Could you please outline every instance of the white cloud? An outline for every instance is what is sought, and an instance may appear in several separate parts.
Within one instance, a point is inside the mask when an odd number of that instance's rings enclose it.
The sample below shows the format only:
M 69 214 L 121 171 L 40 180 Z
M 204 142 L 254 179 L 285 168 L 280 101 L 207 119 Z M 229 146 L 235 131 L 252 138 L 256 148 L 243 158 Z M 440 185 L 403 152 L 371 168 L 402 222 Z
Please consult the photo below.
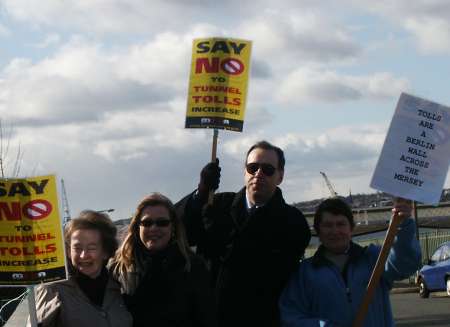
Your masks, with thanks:
M 404 25 L 406 29 L 412 32 L 416 36 L 419 47 L 423 52 L 432 53 L 450 53 L 450 22 L 448 21 L 449 17 L 445 19 L 437 17 L 411 17 L 405 21 Z
M 3 70 L 2 83 L 5 87 L 0 94 L 0 111 L 5 118 L 26 125 L 67 123 L 74 122 L 102 121 L 108 113 L 140 110 L 157 111 L 171 110 L 168 103 L 176 98 L 185 98 L 187 90 L 188 70 L 192 38 L 203 31 L 213 31 L 214 27 L 207 24 L 196 24 L 181 34 L 166 32 L 157 35 L 150 41 L 119 48 L 110 48 L 79 35 L 74 36 L 51 55 L 39 61 L 33 62 L 29 59 L 19 58 L 12 60 Z M 273 90 L 273 80 L 267 80 L 256 85 L 249 99 L 256 99 L 258 94 L 265 95 L 268 89 Z M 267 72 L 276 69 L 269 66 L 265 62 L 261 64 Z M 256 100 L 254 106 L 264 107 L 267 103 Z M 282 36 L 288 41 L 293 35 Z M 275 78 L 284 72 L 276 71 Z M 50 37 L 53 41 L 59 38 Z
M 285 80 L 280 83 L 276 95 L 278 101 L 286 103 L 300 103 L 306 101 L 313 101 L 333 103 L 341 101 L 353 101 L 362 99 L 381 100 L 398 96 L 398 94 L 409 89 L 409 81 L 405 78 L 399 78 L 394 76 L 390 73 L 375 73 L 371 75 L 363 76 L 357 76 L 340 74 L 335 71 L 325 70 L 316 70 L 308 68 L 300 68 L 288 75 Z
M 288 57 L 291 64 L 299 65 L 306 62 L 321 62 L 349 60 L 355 58 L 360 52 L 359 46 L 344 27 L 334 22 L 327 15 L 320 15 L 316 12 L 310 11 L 295 11 L 288 13 L 271 10 L 267 10 L 261 14 L 245 21 L 239 29 L 244 37 L 254 40 L 256 57 L 265 60 L 272 58 L 277 60 L 271 63 L 274 70 L 278 70 L 281 64 L 282 67 Z
M 227 17 L 236 16 L 236 3 L 221 2 L 217 3 L 210 3 L 202 1 L 174 1 L 154 0 L 150 1 L 142 0 L 94 0 L 60 1 L 43 0 L 38 2 L 30 2 L 26 0 L 3 0 L 3 5 L 7 13 L 16 20 L 46 27 L 60 27 L 66 29 L 72 29 L 84 32 L 100 34 L 100 35 L 109 33 L 120 34 L 133 33 L 141 35 L 151 35 L 155 32 L 160 32 L 175 29 L 181 31 L 194 21 L 210 22 L 216 20 L 208 14 L 211 9 L 217 10 Z M 241 3 L 237 3 L 239 7 L 243 7 Z M 253 6 L 247 6 L 247 11 Z
M 192 40 L 188 31 L 188 35 L 177 35 L 173 33 L 166 33 L 158 34 L 153 41 L 142 44 L 131 46 L 127 53 L 120 54 L 116 59 L 117 65 L 116 69 L 119 77 L 138 81 L 142 83 L 157 82 L 172 87 L 176 86 L 179 89 L 185 90 L 188 77 L 188 71 Z
M 125 1 L 121 0 L 103 0 L 57 1 L 43 0 L 36 3 L 23 0 L 4 0 L 3 5 L 7 13 L 16 20 L 30 23 L 48 28 L 58 27 L 81 33 L 93 33 L 99 35 L 110 34 L 121 35 L 129 33 L 139 36 L 152 36 L 156 33 L 171 31 L 185 32 L 187 26 L 198 24 L 203 27 L 193 33 L 198 36 L 213 35 L 220 36 L 225 35 L 253 39 L 258 45 L 256 56 L 272 53 L 282 54 L 280 49 L 289 49 L 284 54 L 301 61 L 319 61 L 346 60 L 354 58 L 359 52 L 360 48 L 343 25 L 335 21 L 333 15 L 321 9 L 321 5 L 307 1 L 296 1 L 284 0 L 277 2 L 261 0 L 251 2 L 233 1 L 212 2 L 198 1 L 172 1 L 154 0 L 150 1 L 140 0 Z M 333 8 L 330 3 L 325 8 Z M 216 16 L 213 12 L 221 13 Z
M 158 49 L 159 40 L 147 44 L 148 51 L 137 54 L 134 48 L 114 53 L 108 52 L 100 45 L 90 43 L 76 38 L 61 48 L 53 55 L 35 63 L 27 59 L 14 59 L 4 68 L 1 82 L 3 86 L 0 96 L 0 111 L 3 117 L 19 124 L 52 124 L 98 120 L 108 112 L 133 110 L 145 108 L 150 111 L 166 109 L 160 104 L 174 98 L 175 94 L 174 86 L 180 85 L 182 70 L 170 70 L 175 65 L 170 55 L 164 56 L 165 50 L 170 51 L 175 49 Z M 127 68 L 131 66 L 136 70 L 132 73 L 128 73 Z M 163 78 L 164 74 L 171 79 Z M 180 58 L 174 54 L 173 58 Z
M 347 194 L 350 188 L 355 192 L 370 192 L 369 184 L 371 176 L 385 137 L 386 126 L 376 125 L 364 125 L 352 126 L 348 125 L 331 129 L 326 132 L 313 136 L 288 135 L 279 139 L 278 143 L 284 148 L 287 155 L 287 168 L 285 184 L 285 189 L 289 199 L 293 202 L 300 198 L 317 198 L 329 196 L 328 189 L 324 186 L 320 171 L 325 171 L 332 180 L 337 192 L 343 195 Z
M 39 48 L 45 48 L 58 44 L 60 41 L 60 37 L 59 35 L 55 33 L 51 33 L 45 37 L 45 39 L 38 43 L 34 44 L 34 47 Z
M 113 114 L 105 121 L 93 127 L 93 131 L 86 135 L 86 141 L 94 139 L 98 140 L 94 145 L 93 153 L 111 161 L 116 160 L 132 160 L 147 156 L 149 155 L 149 145 L 160 149 L 160 151 L 181 151 L 186 148 L 193 142 L 202 140 L 203 130 L 198 133 L 193 133 L 190 137 L 186 137 L 186 131 L 182 129 L 182 124 L 184 123 L 182 114 L 170 112 L 160 112 L 150 115 L 145 111 L 140 112 L 120 113 Z
M 382 0 L 380 1 L 352 1 L 357 7 L 364 9 L 368 9 L 375 13 L 391 20 L 394 24 L 398 24 L 408 31 L 415 37 L 418 48 L 425 53 L 447 54 L 450 53 L 450 3 L 446 0 L 417 0 L 415 1 L 401 0 L 396 1 Z
M 73 27 L 86 30 L 91 29 L 100 31 L 103 30 L 118 30 L 126 24 L 134 24 L 132 19 L 127 19 L 130 15 L 138 17 L 135 6 L 121 5 L 121 1 L 114 1 L 92 0 L 86 1 L 82 0 L 78 1 L 49 1 L 31 2 L 24 0 L 4 0 L 3 5 L 8 13 L 13 17 L 19 21 L 30 22 L 39 25 Z M 119 9 L 123 9 L 121 13 Z M 134 20 L 135 25 L 137 20 Z
M 5 26 L 2 24 L 0 24 L 0 37 L 9 37 L 11 35 L 11 31 Z

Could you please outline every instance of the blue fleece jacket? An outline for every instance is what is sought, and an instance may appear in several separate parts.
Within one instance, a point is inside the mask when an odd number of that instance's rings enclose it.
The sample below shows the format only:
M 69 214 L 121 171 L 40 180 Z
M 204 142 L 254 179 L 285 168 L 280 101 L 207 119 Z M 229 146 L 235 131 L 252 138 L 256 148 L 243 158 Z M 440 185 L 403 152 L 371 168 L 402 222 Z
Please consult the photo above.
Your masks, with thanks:
M 348 262 L 342 274 L 339 268 L 324 257 L 323 253 L 324 249 L 320 247 L 314 256 L 303 261 L 283 292 L 279 301 L 281 318 L 283 327 L 350 327 L 365 293 L 367 285 L 381 248 L 372 244 L 364 249 L 355 243 L 351 243 Z M 401 224 L 385 265 L 385 270 L 373 297 L 363 327 L 389 327 L 394 326 L 389 294 L 393 281 L 403 279 L 414 273 L 420 267 L 421 257 L 420 245 L 415 236 L 415 222 L 411 219 L 405 219 Z

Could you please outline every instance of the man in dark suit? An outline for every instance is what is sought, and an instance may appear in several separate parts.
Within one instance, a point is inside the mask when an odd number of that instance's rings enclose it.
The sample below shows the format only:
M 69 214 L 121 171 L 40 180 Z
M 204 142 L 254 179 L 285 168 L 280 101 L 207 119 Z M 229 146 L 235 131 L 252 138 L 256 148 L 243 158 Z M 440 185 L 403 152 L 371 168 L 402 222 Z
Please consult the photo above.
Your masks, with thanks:
M 302 213 L 294 207 L 286 204 L 279 186 L 283 180 L 285 161 L 283 150 L 265 141 L 261 141 L 255 144 L 248 150 L 245 163 L 245 187 L 237 192 L 215 193 L 213 204 L 207 205 L 209 191 L 217 189 L 220 181 L 220 168 L 218 162 L 208 164 L 203 168 L 198 189 L 181 200 L 177 205 L 177 209 L 185 224 L 190 244 L 197 246 L 197 252 L 203 255 L 210 263 L 217 294 L 220 327 L 250 326 L 267 327 L 279 326 L 278 299 L 283 288 L 302 257 L 311 237 L 310 229 Z

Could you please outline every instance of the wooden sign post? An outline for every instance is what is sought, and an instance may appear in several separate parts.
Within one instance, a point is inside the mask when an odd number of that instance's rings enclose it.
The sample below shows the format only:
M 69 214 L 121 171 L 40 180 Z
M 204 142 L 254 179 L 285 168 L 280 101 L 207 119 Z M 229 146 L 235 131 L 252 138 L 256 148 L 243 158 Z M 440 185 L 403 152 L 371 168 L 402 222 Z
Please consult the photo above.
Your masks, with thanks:
M 368 284 L 366 293 L 355 317 L 352 327 L 360 327 L 362 326 L 375 290 L 378 285 L 379 281 L 384 270 L 385 263 L 397 232 L 397 229 L 402 220 L 398 215 L 394 215 L 393 219 L 391 221 L 380 253 Z
M 217 129 L 214 129 L 214 131 L 212 145 L 211 162 L 216 162 L 217 154 L 217 147 L 218 135 L 219 133 Z M 214 196 L 214 191 L 211 190 L 208 197 L 208 203 L 210 206 L 213 202 Z

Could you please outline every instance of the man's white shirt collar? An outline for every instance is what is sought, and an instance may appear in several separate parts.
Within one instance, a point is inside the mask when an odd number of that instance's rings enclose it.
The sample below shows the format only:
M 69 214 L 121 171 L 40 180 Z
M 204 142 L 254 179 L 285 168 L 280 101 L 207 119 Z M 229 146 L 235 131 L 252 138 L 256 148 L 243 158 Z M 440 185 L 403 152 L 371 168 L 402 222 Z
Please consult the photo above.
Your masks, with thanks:
M 258 208 L 262 207 L 266 204 L 265 203 L 260 205 L 252 205 L 249 201 L 248 195 L 246 190 L 245 194 L 246 204 L 247 211 L 250 211 L 253 207 L 257 209 Z

